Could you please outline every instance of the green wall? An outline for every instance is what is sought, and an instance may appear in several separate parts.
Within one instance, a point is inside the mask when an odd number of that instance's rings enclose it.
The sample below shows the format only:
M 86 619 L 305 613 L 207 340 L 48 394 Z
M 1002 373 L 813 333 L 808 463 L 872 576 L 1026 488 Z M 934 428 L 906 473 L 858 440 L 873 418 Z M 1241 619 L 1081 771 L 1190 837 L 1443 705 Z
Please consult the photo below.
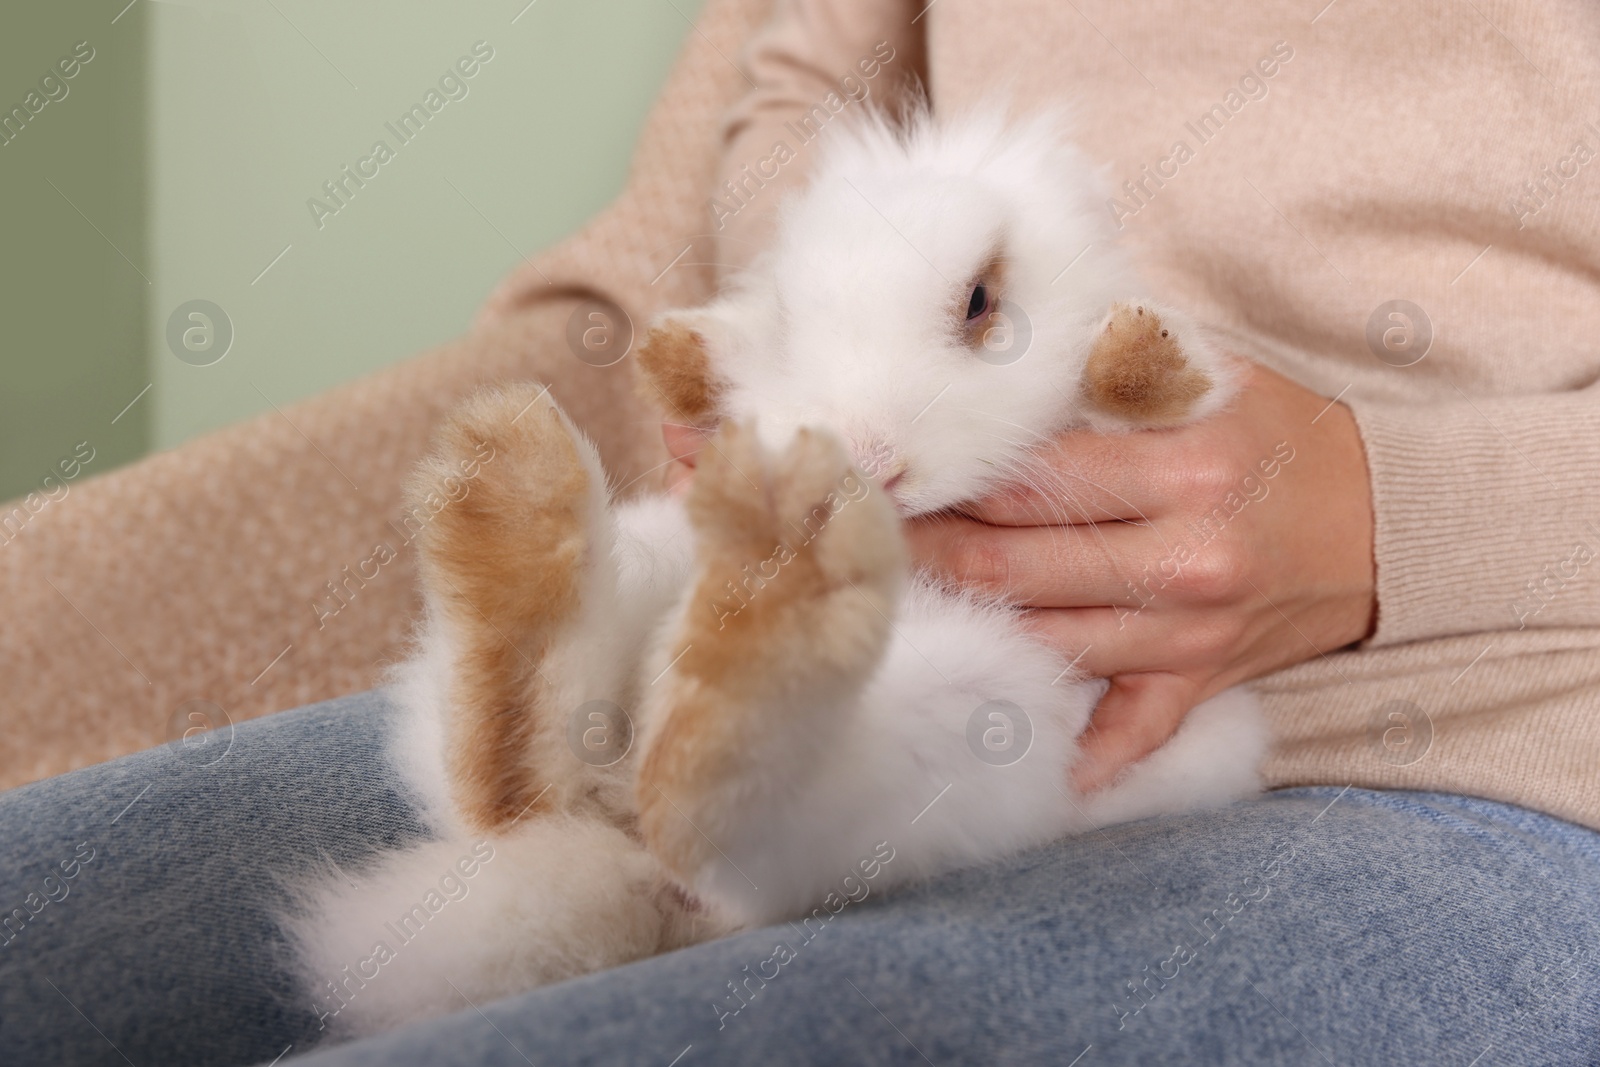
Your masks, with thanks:
M 60 104 L 51 103 L 0 155 L 0 188 L 7 196 L 0 415 L 0 497 L 24 492 L 79 441 L 90 438 L 99 449 L 91 473 L 368 372 L 461 333 L 495 281 L 517 262 L 578 227 L 620 191 L 633 142 L 700 5 L 696 0 L 476 0 L 381 2 L 139 0 L 112 25 L 125 0 L 81 6 L 29 0 L 21 31 L 0 41 L 0 102 L 17 98 L 78 40 L 89 39 L 97 52 Z M 180 317 L 196 352 L 168 342 L 173 311 L 197 299 L 221 309 L 232 329 L 231 346 L 215 363 L 223 322 Z M 428 118 L 406 143 L 389 127 L 420 103 Z M 106 235 L 102 238 L 41 178 L 49 176 Z M 109 420 L 147 384 L 153 387 L 112 427 Z M 473 75 L 440 80 L 464 57 Z M 342 180 L 341 205 L 323 187 Z M 393 158 L 373 158 L 380 139 Z
M 61 466 L 82 478 L 143 454 L 150 441 L 150 424 L 136 408 L 117 417 L 149 381 L 143 319 L 155 285 L 145 235 L 144 109 L 141 95 L 146 57 L 142 27 L 132 13 L 112 24 L 121 5 L 33 1 L 8 7 L 0 41 L 0 191 L 0 423 L 0 499 L 43 489 L 59 495 Z M 79 455 L 94 458 L 80 469 L 73 454 L 86 442 Z M 88 63 L 78 62 L 72 53 L 80 42 Z M 65 60 L 73 76 L 65 78 L 57 65 Z

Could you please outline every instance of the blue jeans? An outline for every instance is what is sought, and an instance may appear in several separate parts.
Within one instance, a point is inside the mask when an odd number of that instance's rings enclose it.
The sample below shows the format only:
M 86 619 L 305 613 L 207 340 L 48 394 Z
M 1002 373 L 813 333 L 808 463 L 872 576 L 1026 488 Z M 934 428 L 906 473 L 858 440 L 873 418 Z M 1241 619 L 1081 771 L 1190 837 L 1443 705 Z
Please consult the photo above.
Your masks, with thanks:
M 828 921 L 760 929 L 491 1004 L 462 1004 L 459 1013 L 347 1045 L 322 1044 L 314 1004 L 291 983 L 274 915 L 297 876 L 334 862 L 346 870 L 424 833 L 382 758 L 389 707 L 376 692 L 253 721 L 197 747 L 168 746 L 0 794 L 0 1057 L 4 1065 L 301 1063 L 334 1065 L 489 1064 L 1068 1064 L 1592 1064 L 1600 1061 L 1600 834 L 1522 808 L 1450 795 L 1327 788 L 1285 790 L 1232 809 L 1125 825 L 847 907 Z

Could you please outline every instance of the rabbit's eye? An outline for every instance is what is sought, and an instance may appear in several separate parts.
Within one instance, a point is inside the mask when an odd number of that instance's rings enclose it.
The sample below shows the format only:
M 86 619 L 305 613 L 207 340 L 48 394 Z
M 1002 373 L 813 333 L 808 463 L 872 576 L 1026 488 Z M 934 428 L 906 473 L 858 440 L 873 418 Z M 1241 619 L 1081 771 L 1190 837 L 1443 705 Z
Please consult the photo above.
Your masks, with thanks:
M 950 311 L 965 345 L 975 351 L 982 347 L 987 348 L 990 342 L 990 334 L 1004 323 L 998 318 L 1006 299 L 1006 259 L 997 244 L 996 250 L 990 254 L 971 277 L 969 294 L 964 304 L 953 302 Z M 964 321 L 956 317 L 964 313 Z M 959 289 L 952 296 L 959 294 Z
M 966 315 L 966 321 L 970 323 L 982 317 L 990 311 L 990 299 L 988 287 L 980 282 L 974 288 L 969 299 Z

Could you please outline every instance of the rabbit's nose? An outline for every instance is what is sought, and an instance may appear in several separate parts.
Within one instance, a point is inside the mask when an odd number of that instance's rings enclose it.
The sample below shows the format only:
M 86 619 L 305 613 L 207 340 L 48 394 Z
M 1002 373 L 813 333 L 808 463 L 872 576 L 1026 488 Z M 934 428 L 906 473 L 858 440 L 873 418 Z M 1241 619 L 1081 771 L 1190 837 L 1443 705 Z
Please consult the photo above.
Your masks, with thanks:
M 894 447 L 881 437 L 874 437 L 863 440 L 852 438 L 850 443 L 852 456 L 857 467 L 867 476 L 877 481 L 897 507 L 902 503 L 896 491 L 903 482 L 907 471 L 907 463 Z
M 903 471 L 905 465 L 899 458 L 896 449 L 884 438 L 875 435 L 867 437 L 852 436 L 849 442 L 850 450 L 854 463 L 865 475 L 886 482 Z

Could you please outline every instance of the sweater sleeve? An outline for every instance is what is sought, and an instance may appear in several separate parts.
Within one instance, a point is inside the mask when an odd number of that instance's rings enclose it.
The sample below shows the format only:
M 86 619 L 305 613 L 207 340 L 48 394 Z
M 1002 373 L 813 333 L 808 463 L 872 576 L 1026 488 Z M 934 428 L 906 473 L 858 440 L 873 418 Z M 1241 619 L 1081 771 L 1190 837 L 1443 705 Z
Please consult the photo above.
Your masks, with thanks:
M 721 165 L 707 205 L 720 279 L 748 263 L 770 238 L 777 205 L 784 191 L 802 183 L 816 141 L 831 123 L 873 105 L 896 110 L 913 98 L 925 72 L 925 50 L 917 0 L 777 0 L 770 21 L 750 39 L 738 62 L 751 87 L 723 118 Z
M 1350 402 L 1366 448 L 1373 490 L 1378 620 L 1367 646 L 1382 646 L 1479 631 L 1492 641 L 1495 632 L 1562 627 L 1600 627 L 1600 401 L 1600 385 L 1552 395 L 1470 398 L 1458 391 L 1439 405 L 1425 406 Z

